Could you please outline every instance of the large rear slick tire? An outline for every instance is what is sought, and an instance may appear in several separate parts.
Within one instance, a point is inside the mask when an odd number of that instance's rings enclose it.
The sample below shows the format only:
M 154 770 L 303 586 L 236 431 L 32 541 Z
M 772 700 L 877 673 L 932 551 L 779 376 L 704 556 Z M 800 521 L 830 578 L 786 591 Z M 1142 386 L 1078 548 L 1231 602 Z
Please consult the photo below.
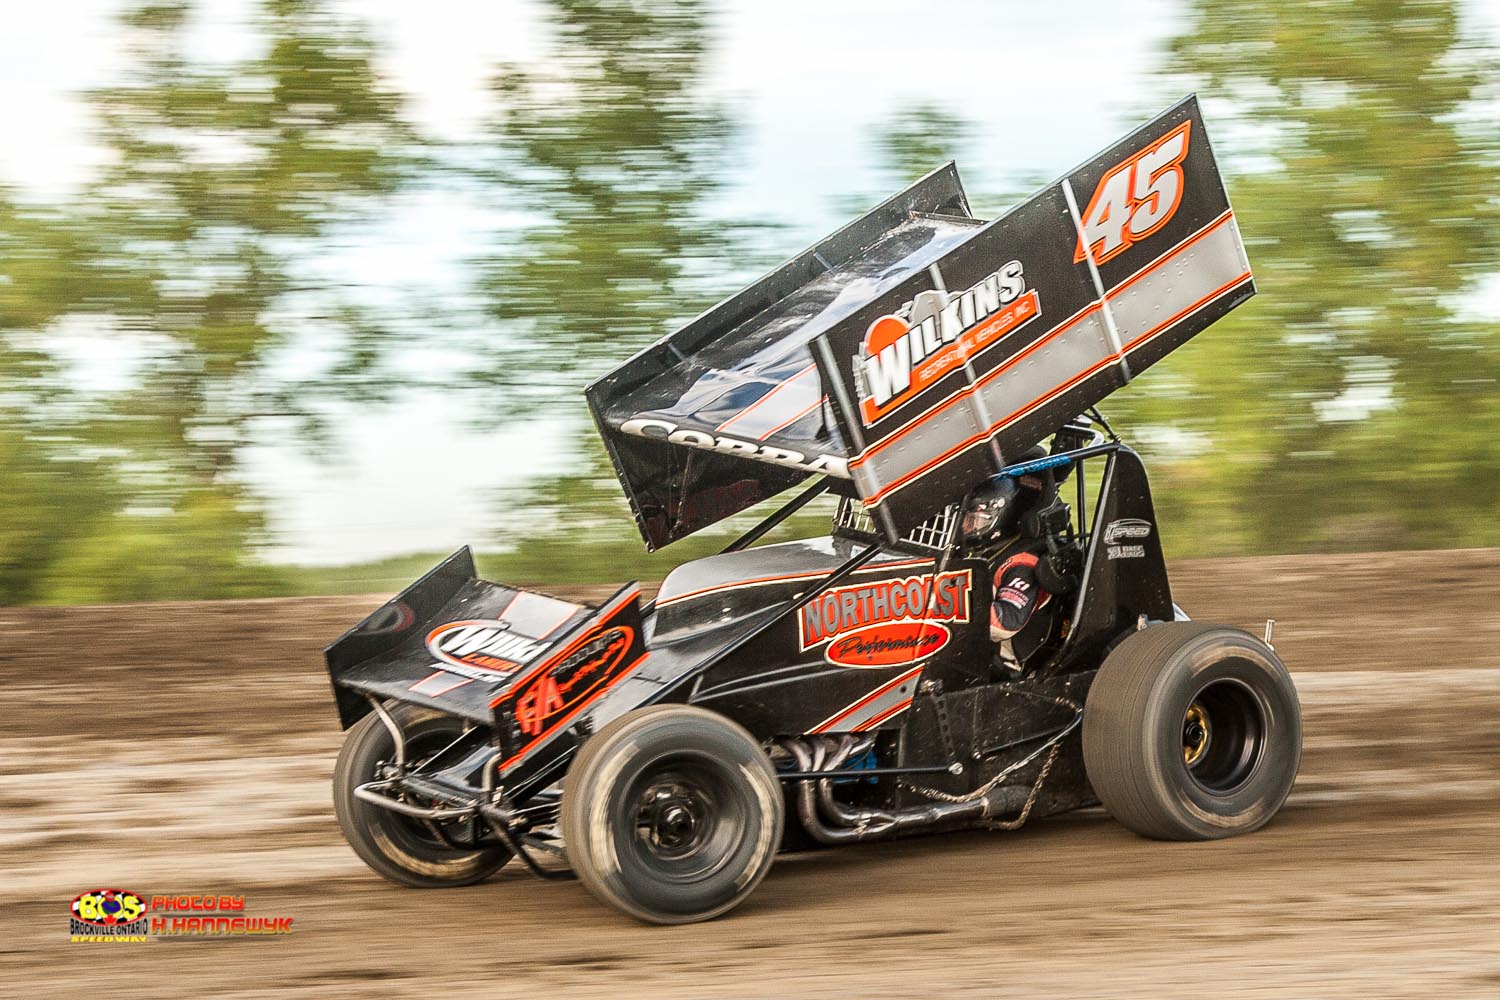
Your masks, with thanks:
M 1276 654 L 1259 639 L 1236 628 L 1197 622 L 1171 622 L 1153 625 L 1128 637 L 1106 658 L 1087 696 L 1083 728 L 1083 749 L 1088 778 L 1106 809 L 1121 823 L 1140 835 L 1164 840 L 1205 840 L 1252 832 L 1267 823 L 1281 808 L 1297 775 L 1301 751 L 1300 705 L 1291 678 Z
M 638 709 L 611 722 L 585 743 L 565 778 L 560 824 L 569 861 L 583 885 L 604 903 L 641 921 L 657 924 L 679 924 L 711 919 L 732 909 L 750 894 L 767 872 L 783 836 L 784 812 L 781 790 L 768 756 L 747 731 L 721 715 L 689 705 L 663 705 Z
M 333 779 L 333 797 L 338 824 L 352 849 L 370 868 L 393 883 L 416 888 L 436 888 L 468 885 L 482 880 L 504 866 L 512 856 L 504 847 L 486 846 L 477 850 L 456 850 L 443 842 L 423 820 L 408 817 L 354 797 L 354 788 L 376 779 L 379 764 L 395 760 L 395 742 L 385 726 L 373 712 L 350 729 L 337 761 Z M 408 764 L 413 765 L 450 744 L 464 732 L 464 722 L 438 712 L 404 704 L 390 710 L 405 739 Z M 454 832 L 457 840 L 467 835 L 466 830 Z

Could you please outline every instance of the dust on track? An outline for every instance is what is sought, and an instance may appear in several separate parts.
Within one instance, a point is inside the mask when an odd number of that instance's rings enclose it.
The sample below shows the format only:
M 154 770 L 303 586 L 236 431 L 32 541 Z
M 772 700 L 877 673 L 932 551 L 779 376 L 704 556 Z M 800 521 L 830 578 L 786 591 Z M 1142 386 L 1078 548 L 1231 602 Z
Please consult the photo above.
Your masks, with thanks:
M 723 921 L 677 929 L 642 928 L 599 907 L 574 883 L 539 883 L 509 869 L 482 886 L 435 892 L 395 889 L 369 873 L 342 843 L 332 817 L 327 781 L 340 740 L 318 649 L 378 602 L 378 597 L 0 611 L 0 672 L 7 722 L 0 746 L 0 955 L 28 995 L 76 995 L 106 979 L 113 996 L 430 995 L 473 989 L 496 996 L 658 997 L 1173 996 L 1500 996 L 1500 814 L 1500 612 L 1500 551 L 1194 561 L 1173 565 L 1175 596 L 1195 617 L 1252 626 L 1276 616 L 1278 650 L 1295 672 L 1308 733 L 1301 776 L 1285 812 L 1253 837 L 1196 845 L 1141 841 L 1096 811 L 1045 821 L 1014 835 L 969 833 L 785 857 L 747 904 Z M 78 891 L 103 884 L 151 892 L 243 892 L 253 913 L 293 916 L 295 931 L 286 939 L 161 941 L 100 949 L 66 944 L 65 905 Z

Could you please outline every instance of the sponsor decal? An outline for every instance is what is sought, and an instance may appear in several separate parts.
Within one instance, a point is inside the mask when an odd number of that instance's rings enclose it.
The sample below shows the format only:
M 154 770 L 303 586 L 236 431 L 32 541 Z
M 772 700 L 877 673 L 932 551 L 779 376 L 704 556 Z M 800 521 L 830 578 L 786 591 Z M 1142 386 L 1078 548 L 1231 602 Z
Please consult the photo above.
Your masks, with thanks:
M 932 573 L 834 588 L 821 594 L 802 608 L 798 619 L 800 650 L 804 652 L 856 632 L 887 623 L 922 621 L 968 622 L 972 580 L 969 569 L 944 573 L 935 581 Z M 898 630 L 891 633 L 893 637 L 906 634 Z
M 1152 531 L 1152 523 L 1144 519 L 1132 518 L 1122 518 L 1109 523 L 1105 529 L 1104 540 L 1106 544 L 1113 544 L 1125 539 L 1143 539 L 1149 537 Z
M 459 667 L 481 668 L 492 672 L 509 673 L 546 650 L 551 645 L 512 631 L 509 623 L 498 620 L 466 620 L 441 624 L 428 633 L 425 646 L 433 656 L 444 663 Z M 471 676 L 462 670 L 453 672 Z
M 1032 585 L 1022 577 L 1014 577 L 999 590 L 998 599 L 1018 608 L 1025 608 L 1028 602 L 1028 594 Z
M 627 658 L 634 640 L 634 629 L 628 626 L 616 626 L 601 630 L 555 666 L 543 672 L 517 695 L 515 714 L 521 732 L 531 737 L 541 734 L 553 719 L 565 713 L 615 679 L 628 667 Z
M 1113 545 L 1107 547 L 1107 560 L 1144 558 L 1145 550 L 1143 546 L 1137 545 Z
M 1040 315 L 1042 309 L 1036 290 L 1027 291 L 1021 261 L 1012 260 L 967 290 L 953 295 L 939 290 L 924 291 L 895 311 L 872 321 L 853 363 L 862 420 L 867 426 L 892 412 L 987 348 Z
M 1082 214 L 1082 231 L 1074 256 L 1075 263 L 1081 263 L 1091 255 L 1096 265 L 1108 261 L 1156 232 L 1172 218 L 1181 201 L 1185 180 L 1182 165 L 1189 148 L 1190 122 L 1184 122 L 1156 142 L 1109 169 L 1100 180 L 1086 210 Z
M 78 943 L 125 942 L 144 942 L 152 938 L 193 937 L 209 936 L 230 937 L 285 935 L 291 932 L 293 918 L 277 916 L 245 916 L 246 903 L 243 895 L 194 894 L 152 895 L 148 904 L 144 895 L 120 889 L 96 889 L 87 891 L 74 898 L 70 908 L 70 940 Z
M 707 432 L 681 428 L 673 422 L 651 418 L 635 417 L 621 424 L 621 431 L 632 435 L 706 450 L 728 455 L 735 455 L 772 464 L 849 479 L 846 459 L 830 455 L 807 455 L 802 452 L 724 436 Z
M 842 666 L 861 668 L 874 668 L 905 665 L 933 655 L 947 645 L 951 636 L 948 628 L 936 622 L 918 620 L 871 625 L 841 636 L 830 643 L 824 655 L 828 662 Z

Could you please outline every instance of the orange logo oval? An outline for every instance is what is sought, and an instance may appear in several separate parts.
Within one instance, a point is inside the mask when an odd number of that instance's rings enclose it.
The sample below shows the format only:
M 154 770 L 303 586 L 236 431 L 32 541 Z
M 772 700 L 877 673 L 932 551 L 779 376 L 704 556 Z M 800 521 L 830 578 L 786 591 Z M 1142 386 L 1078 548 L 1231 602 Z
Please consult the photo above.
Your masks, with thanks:
M 534 659 L 552 644 L 511 631 L 511 625 L 504 620 L 462 620 L 441 624 L 430 631 L 426 640 L 426 648 L 438 660 L 461 666 L 479 667 L 503 674 L 513 672 L 522 664 Z
M 523 733 L 533 736 L 540 734 L 550 721 L 577 705 L 619 676 L 634 639 L 634 629 L 620 625 L 596 633 L 525 689 L 516 699 L 516 717 Z
M 844 635 L 830 643 L 825 654 L 826 660 L 836 665 L 860 668 L 874 668 L 906 665 L 931 656 L 946 646 L 952 635 L 943 624 L 927 621 L 900 621 L 869 626 Z

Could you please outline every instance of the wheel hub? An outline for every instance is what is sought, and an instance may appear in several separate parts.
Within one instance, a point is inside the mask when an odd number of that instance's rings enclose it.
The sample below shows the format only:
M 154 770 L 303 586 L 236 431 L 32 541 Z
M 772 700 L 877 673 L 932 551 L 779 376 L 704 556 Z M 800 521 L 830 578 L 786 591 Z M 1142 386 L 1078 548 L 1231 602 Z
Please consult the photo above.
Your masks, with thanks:
M 681 858 L 691 854 L 702 845 L 709 825 L 706 820 L 708 804 L 701 790 L 686 782 L 678 780 L 662 780 L 644 789 L 638 810 L 637 833 L 650 852 L 663 859 Z
M 1208 714 L 1200 703 L 1194 702 L 1185 713 L 1183 727 L 1183 750 L 1185 763 L 1190 769 L 1201 760 L 1209 748 L 1212 738 L 1212 732 Z
M 1183 759 L 1188 775 L 1205 793 L 1222 796 L 1233 794 L 1247 782 L 1256 771 L 1265 749 L 1268 729 L 1267 714 L 1259 698 L 1248 684 L 1235 678 L 1223 678 L 1210 682 L 1199 690 L 1184 713 L 1182 724 Z

